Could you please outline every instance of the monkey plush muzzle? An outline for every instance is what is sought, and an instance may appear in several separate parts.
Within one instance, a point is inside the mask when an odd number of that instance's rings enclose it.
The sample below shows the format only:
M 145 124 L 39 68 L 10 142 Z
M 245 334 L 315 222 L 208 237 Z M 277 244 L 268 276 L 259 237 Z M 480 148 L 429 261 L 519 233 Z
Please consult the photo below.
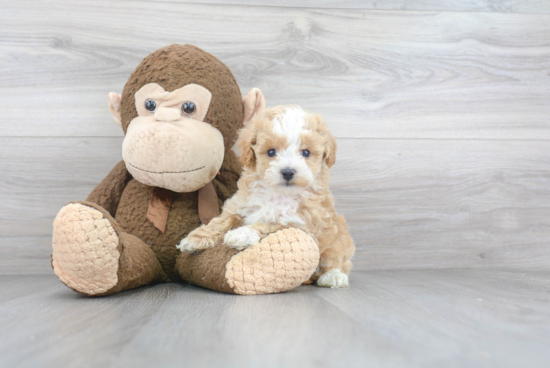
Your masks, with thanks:
M 144 86 L 135 94 L 136 106 L 138 114 L 130 123 L 123 143 L 123 158 L 131 175 L 140 182 L 153 187 L 158 187 L 181 193 L 195 191 L 203 187 L 213 179 L 222 166 L 225 151 L 223 137 L 219 130 L 203 121 L 211 101 L 211 93 L 203 87 L 195 84 L 190 84 L 169 93 L 156 83 L 151 83 Z

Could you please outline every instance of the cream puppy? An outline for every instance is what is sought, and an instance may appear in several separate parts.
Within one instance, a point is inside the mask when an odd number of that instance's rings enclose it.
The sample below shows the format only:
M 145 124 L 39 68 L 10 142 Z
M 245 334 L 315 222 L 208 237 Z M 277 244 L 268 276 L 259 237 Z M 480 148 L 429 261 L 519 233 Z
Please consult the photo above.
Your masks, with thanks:
M 241 132 L 239 143 L 244 170 L 238 183 L 238 192 L 225 203 L 222 214 L 209 223 L 194 230 L 177 246 L 180 250 L 194 251 L 211 247 L 222 242 L 231 247 L 242 249 L 254 245 L 269 234 L 288 227 L 300 228 L 312 235 L 318 242 L 321 256 L 319 268 L 310 281 L 325 287 L 348 287 L 348 276 L 352 266 L 351 261 L 355 248 L 344 217 L 336 213 L 332 194 L 328 188 L 330 167 L 335 164 L 336 142 L 320 115 L 309 113 L 297 106 L 278 106 L 264 111 L 247 124 Z

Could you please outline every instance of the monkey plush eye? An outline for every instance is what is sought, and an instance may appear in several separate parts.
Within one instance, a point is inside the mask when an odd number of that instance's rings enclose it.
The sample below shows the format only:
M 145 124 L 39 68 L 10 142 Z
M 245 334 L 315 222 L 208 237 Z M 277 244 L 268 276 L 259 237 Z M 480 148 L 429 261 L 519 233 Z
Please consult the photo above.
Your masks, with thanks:
M 310 151 L 306 149 L 305 149 L 301 151 L 301 155 L 306 158 L 310 156 Z
M 276 155 L 276 151 L 275 149 L 271 149 L 267 151 L 267 155 L 270 157 L 274 157 Z
M 151 111 L 149 112 L 154 112 L 156 109 L 156 105 L 155 101 L 149 99 L 145 101 L 145 106 L 146 110 Z
M 190 115 L 194 113 L 196 109 L 196 107 L 194 103 L 190 101 L 184 102 L 181 108 L 182 112 L 187 115 Z

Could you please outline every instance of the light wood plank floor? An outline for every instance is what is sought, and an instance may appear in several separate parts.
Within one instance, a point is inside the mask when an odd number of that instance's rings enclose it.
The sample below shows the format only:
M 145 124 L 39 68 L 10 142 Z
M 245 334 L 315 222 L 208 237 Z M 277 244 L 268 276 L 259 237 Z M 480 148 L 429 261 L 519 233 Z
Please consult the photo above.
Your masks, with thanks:
M 187 285 L 173 284 L 157 285 L 102 298 L 83 297 L 66 288 L 53 276 L 0 276 L 0 367 L 9 367 L 227 367 L 470 367 L 547 367 L 550 360 L 550 272 L 487 270 L 364 271 L 352 273 L 351 288 L 335 290 L 304 286 L 284 294 L 252 297 L 225 295 Z

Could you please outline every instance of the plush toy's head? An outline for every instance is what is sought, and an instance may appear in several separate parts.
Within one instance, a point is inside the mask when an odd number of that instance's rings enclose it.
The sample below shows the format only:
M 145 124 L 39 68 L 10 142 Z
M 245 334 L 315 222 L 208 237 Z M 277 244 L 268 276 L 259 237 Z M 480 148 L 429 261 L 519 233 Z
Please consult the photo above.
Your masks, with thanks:
M 121 95 L 109 93 L 109 107 L 117 124 L 124 130 L 123 159 L 130 174 L 137 180 L 149 186 L 160 187 L 177 192 L 188 192 L 198 190 L 214 178 L 222 166 L 225 151 L 233 146 L 244 120 L 248 120 L 266 105 L 260 90 L 254 89 L 242 100 L 239 88 L 230 70 L 218 59 L 195 46 L 175 44 L 155 51 L 145 58 L 131 75 Z

